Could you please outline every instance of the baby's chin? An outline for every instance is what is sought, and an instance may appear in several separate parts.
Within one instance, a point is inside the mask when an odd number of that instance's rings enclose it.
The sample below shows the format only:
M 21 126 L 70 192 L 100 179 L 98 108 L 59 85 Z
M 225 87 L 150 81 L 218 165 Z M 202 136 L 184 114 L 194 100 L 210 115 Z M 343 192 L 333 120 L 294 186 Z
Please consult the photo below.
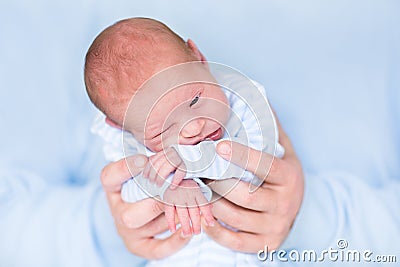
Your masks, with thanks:
M 209 140 L 216 141 L 222 138 L 224 134 L 224 131 L 222 127 L 219 127 L 219 128 L 207 136 L 204 140 Z

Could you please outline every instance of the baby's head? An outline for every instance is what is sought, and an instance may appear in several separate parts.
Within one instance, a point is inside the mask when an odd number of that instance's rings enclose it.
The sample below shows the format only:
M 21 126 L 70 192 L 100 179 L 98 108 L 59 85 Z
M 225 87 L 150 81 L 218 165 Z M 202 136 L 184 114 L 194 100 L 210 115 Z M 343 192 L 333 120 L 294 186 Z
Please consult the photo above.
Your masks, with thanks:
M 155 20 L 143 18 L 134 18 L 120 21 L 106 29 L 97 36 L 87 52 L 84 72 L 86 89 L 91 100 L 107 117 L 107 122 L 113 126 L 120 127 L 130 132 L 141 142 L 153 151 L 157 152 L 172 144 L 195 144 L 207 138 L 214 139 L 220 138 L 223 132 L 222 127 L 229 117 L 229 107 L 225 95 L 209 72 L 206 60 L 191 40 L 185 41 L 163 24 Z

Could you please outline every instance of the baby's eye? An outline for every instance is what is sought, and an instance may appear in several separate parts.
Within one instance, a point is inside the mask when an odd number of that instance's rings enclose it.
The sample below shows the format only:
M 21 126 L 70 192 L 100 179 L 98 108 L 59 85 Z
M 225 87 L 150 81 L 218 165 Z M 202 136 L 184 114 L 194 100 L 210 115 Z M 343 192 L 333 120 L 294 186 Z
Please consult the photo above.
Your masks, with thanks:
M 190 108 L 191 107 L 196 104 L 199 100 L 200 96 L 200 93 L 194 97 L 190 104 Z

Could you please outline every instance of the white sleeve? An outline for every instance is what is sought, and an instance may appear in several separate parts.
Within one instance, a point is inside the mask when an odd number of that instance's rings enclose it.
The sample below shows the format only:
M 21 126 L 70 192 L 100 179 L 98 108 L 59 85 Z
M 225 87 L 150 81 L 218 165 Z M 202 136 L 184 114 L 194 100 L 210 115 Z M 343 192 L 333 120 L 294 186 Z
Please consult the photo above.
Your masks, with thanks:
M 219 180 L 231 178 L 233 177 L 247 181 L 249 181 L 255 176 L 250 172 L 246 171 L 238 166 L 220 157 L 216 152 L 216 145 L 220 142 L 227 139 L 223 139 L 216 141 L 204 141 L 196 145 L 172 145 L 171 147 L 176 150 L 185 164 L 187 173 L 186 174 L 185 179 L 192 179 L 198 177 Z
M 250 81 L 252 82 L 263 97 L 263 99 L 258 97 L 250 97 L 251 101 L 250 106 L 246 105 L 244 108 L 243 117 L 242 121 L 245 129 L 246 129 L 249 141 L 249 146 L 256 149 L 269 153 L 279 158 L 283 157 L 285 151 L 283 147 L 279 143 L 279 133 L 275 117 L 269 105 L 269 101 L 268 101 L 265 88 L 260 84 L 253 80 Z M 262 128 L 267 128 L 264 123 L 267 121 L 271 121 L 270 125 L 274 125 L 269 130 L 274 132 L 275 140 L 269 140 L 266 142 L 260 137 L 266 135 Z M 272 115 L 269 117 L 266 116 L 265 110 L 268 110 L 268 115 Z M 272 145 L 272 148 L 268 147 Z M 256 116 L 253 114 L 257 114 Z

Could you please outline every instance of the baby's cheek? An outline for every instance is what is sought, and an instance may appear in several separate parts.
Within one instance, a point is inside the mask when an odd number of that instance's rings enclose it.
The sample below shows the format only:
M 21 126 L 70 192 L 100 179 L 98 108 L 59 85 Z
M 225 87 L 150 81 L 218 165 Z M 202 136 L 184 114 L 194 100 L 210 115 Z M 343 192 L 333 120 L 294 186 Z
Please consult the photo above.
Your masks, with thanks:
M 226 124 L 229 118 L 231 111 L 229 106 L 221 106 L 216 112 L 217 115 L 218 113 L 218 120 L 219 124 L 223 125 L 227 125 Z
M 165 149 L 169 147 L 174 144 L 179 144 L 179 137 L 180 135 L 177 128 L 173 127 L 171 127 L 171 129 L 164 134 L 166 135 L 163 135 L 160 146 L 161 146 L 161 149 Z

